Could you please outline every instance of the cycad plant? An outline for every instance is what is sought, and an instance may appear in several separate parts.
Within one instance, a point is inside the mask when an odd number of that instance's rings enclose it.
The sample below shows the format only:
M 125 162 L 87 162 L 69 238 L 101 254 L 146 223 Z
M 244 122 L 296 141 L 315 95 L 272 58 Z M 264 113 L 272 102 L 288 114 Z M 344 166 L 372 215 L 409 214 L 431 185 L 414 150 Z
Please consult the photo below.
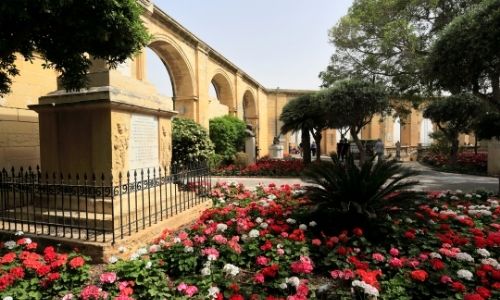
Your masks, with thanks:
M 340 161 L 337 155 L 332 155 L 332 161 L 313 164 L 302 173 L 303 180 L 314 185 L 307 186 L 308 197 L 317 204 L 317 210 L 331 211 L 336 214 L 341 213 L 361 215 L 371 219 L 376 218 L 380 208 L 406 200 L 415 196 L 415 192 L 408 190 L 419 182 L 406 179 L 419 173 L 415 171 L 404 167 L 394 160 L 382 160 L 376 162 L 372 159 L 366 161 L 358 167 L 351 156 L 344 161 Z

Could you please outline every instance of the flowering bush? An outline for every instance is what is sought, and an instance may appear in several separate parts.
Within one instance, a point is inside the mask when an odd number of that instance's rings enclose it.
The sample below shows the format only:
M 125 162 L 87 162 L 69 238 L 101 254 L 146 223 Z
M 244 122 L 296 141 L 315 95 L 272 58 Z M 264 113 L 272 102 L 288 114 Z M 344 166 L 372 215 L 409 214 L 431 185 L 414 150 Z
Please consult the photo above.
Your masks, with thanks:
M 0 298 L 5 299 L 9 297 L 13 299 L 52 299 L 62 295 L 66 289 L 78 291 L 88 278 L 88 274 L 89 266 L 86 264 L 87 258 L 77 253 L 63 254 L 58 252 L 51 246 L 44 248 L 41 253 L 37 253 L 38 245 L 29 238 L 26 237 L 17 239 L 17 242 L 12 240 L 0 244 Z
M 19 274 L 12 267 L 23 265 L 25 274 L 2 290 L 0 296 L 21 298 L 14 287 L 37 293 L 35 299 L 191 299 L 283 299 L 348 299 L 353 297 L 352 289 L 358 299 L 378 296 L 383 299 L 496 299 L 500 297 L 500 265 L 498 261 L 500 242 L 499 205 L 498 200 L 477 194 L 451 193 L 429 193 L 424 200 L 415 200 L 413 209 L 402 208 L 389 201 L 383 218 L 371 225 L 382 227 L 387 233 L 384 239 L 376 240 L 367 238 L 364 228 L 357 228 L 334 235 L 323 233 L 323 228 L 308 216 L 312 204 L 304 197 L 304 192 L 300 186 L 259 186 L 251 191 L 236 183 L 220 183 L 212 190 L 215 206 L 208 210 L 191 226 L 175 232 L 166 230 L 148 246 L 140 249 L 131 255 L 129 261 L 111 257 L 107 268 L 81 288 L 83 276 L 67 285 L 57 279 L 49 285 L 41 285 L 49 276 L 40 265 L 37 270 L 25 267 L 21 257 L 23 252 L 27 252 L 43 265 L 56 261 L 65 262 L 59 267 L 61 278 L 74 276 L 86 268 L 84 258 L 74 254 L 67 256 L 49 250 L 43 255 L 36 254 L 23 242 L 6 242 L 2 247 L 1 264 L 10 268 L 3 268 L 2 278 L 7 274 Z M 27 278 L 36 278 L 40 284 L 32 284 Z M 20 254 L 8 254 L 15 247 Z
M 487 164 L 488 156 L 486 152 L 476 154 L 472 152 L 462 152 L 458 154 L 456 166 L 449 166 L 449 157 L 446 155 L 430 153 L 422 157 L 422 162 L 441 169 L 445 171 L 456 171 L 462 173 L 482 174 L 486 174 L 487 170 Z
M 225 176 L 259 176 L 282 177 L 299 177 L 304 167 L 303 161 L 299 159 L 289 158 L 282 160 L 266 158 L 260 159 L 255 163 L 243 168 L 240 168 L 234 165 L 225 166 L 218 169 L 213 172 L 214 175 Z

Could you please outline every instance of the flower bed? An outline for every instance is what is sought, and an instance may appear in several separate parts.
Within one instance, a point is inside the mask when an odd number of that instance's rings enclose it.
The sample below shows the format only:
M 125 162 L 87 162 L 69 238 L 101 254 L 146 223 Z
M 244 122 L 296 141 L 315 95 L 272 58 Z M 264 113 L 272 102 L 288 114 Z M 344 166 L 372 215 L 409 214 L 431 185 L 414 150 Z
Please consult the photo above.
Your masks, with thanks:
M 264 187 L 248 190 L 238 184 L 219 184 L 213 191 L 215 207 L 204 212 L 200 218 L 188 228 L 177 232 L 166 231 L 150 245 L 132 254 L 127 261 L 112 257 L 105 271 L 86 286 L 62 289 L 38 288 L 47 299 L 103 299 L 107 297 L 114 299 L 279 299 L 350 299 L 352 287 L 359 297 L 378 296 L 384 299 L 494 299 L 500 297 L 500 266 L 497 260 L 500 255 L 500 225 L 497 220 L 500 213 L 498 201 L 479 194 L 447 193 L 430 193 L 425 200 L 415 200 L 414 209 L 403 209 L 388 201 L 386 216 L 374 225 L 388 233 L 383 240 L 369 240 L 360 227 L 331 236 L 313 220 L 308 219 L 309 203 L 299 186 Z M 2 290 L 0 297 L 10 296 L 15 285 L 11 285 Z M 50 282 L 54 286 L 65 286 L 61 278 Z M 68 272 L 74 271 L 66 258 L 64 266 Z M 4 270 L 20 263 L 3 264 Z
M 462 152 L 458 154 L 456 166 L 449 166 L 449 158 L 447 155 L 435 154 L 430 153 L 422 157 L 422 162 L 426 163 L 443 171 L 456 172 L 468 174 L 487 174 L 487 164 L 488 156 L 486 152 L 480 152 L 476 154 L 472 152 Z
M 281 160 L 266 158 L 262 158 L 255 163 L 243 168 L 240 168 L 234 165 L 225 166 L 213 171 L 213 175 L 224 176 L 255 176 L 278 177 L 298 177 L 304 168 L 303 162 L 299 159 L 289 158 Z

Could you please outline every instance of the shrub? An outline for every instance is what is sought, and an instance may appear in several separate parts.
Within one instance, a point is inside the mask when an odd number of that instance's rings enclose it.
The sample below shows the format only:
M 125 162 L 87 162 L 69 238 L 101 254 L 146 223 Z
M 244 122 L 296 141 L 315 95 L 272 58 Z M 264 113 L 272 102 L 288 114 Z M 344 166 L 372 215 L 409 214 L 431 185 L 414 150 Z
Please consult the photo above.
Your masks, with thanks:
M 215 152 L 223 157 L 226 162 L 231 162 L 234 156 L 239 150 L 243 150 L 244 141 L 246 133 L 246 124 L 241 120 L 232 116 L 225 116 L 212 119 L 209 126 L 210 138 L 214 145 Z
M 204 161 L 208 161 L 213 152 L 213 145 L 209 138 L 207 131 L 200 125 L 189 119 L 177 118 L 173 119 L 172 138 L 172 160 L 174 164 L 184 166 L 191 162 Z
M 332 162 L 324 162 L 312 165 L 303 172 L 302 180 L 315 185 L 307 187 L 309 199 L 318 204 L 318 210 L 324 209 L 348 214 L 352 213 L 369 218 L 376 218 L 378 209 L 384 204 L 384 199 L 391 198 L 391 200 L 404 200 L 414 197 L 415 193 L 406 190 L 418 182 L 403 180 L 417 174 L 416 171 L 404 168 L 394 160 L 385 160 L 374 163 L 374 159 L 365 161 L 359 168 L 354 162 L 353 157 L 348 157 L 345 163 L 340 161 L 337 155 L 332 155 Z
M 304 168 L 304 164 L 302 160 L 298 159 L 283 159 L 285 160 L 271 159 L 268 157 L 260 158 L 257 162 L 244 167 L 239 167 L 235 165 L 230 165 L 216 169 L 213 173 L 214 175 L 225 176 L 256 176 L 279 177 L 298 177 Z
M 244 168 L 248 166 L 249 162 L 249 155 L 243 152 L 239 152 L 235 154 L 234 159 L 234 163 L 237 167 L 242 168 Z

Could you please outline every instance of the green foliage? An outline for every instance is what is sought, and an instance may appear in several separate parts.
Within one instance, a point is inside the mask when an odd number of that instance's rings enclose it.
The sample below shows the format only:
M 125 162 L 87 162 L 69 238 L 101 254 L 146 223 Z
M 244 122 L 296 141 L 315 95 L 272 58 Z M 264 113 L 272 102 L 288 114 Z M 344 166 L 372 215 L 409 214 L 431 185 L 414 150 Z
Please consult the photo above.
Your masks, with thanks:
M 109 265 L 109 270 L 115 272 L 120 279 L 134 282 L 133 291 L 134 289 L 134 297 L 138 299 L 166 299 L 172 296 L 168 286 L 169 282 L 168 278 L 162 271 L 161 267 L 156 260 L 150 260 L 136 259 L 138 260 L 126 261 L 119 261 L 113 265 Z
M 208 161 L 213 154 L 213 145 L 206 130 L 202 126 L 191 120 L 179 118 L 175 118 L 172 122 L 172 162 L 179 165 L 186 165 L 191 162 L 204 161 Z
M 232 161 L 236 152 L 243 149 L 244 142 L 246 135 L 246 125 L 244 121 L 232 116 L 225 116 L 219 117 L 210 120 L 209 125 L 210 138 L 214 145 L 215 149 L 215 153 L 220 154 L 226 162 Z
M 430 0 L 415 1 L 401 0 L 354 0 L 352 5 L 348 12 L 329 32 L 330 40 L 336 49 L 326 70 L 319 74 L 325 87 L 331 86 L 336 81 L 348 78 L 360 78 L 377 82 L 382 82 L 390 88 L 392 94 L 420 94 L 423 87 L 422 72 L 431 43 L 439 32 L 456 16 L 462 14 L 474 4 L 481 2 L 481 0 L 444 0 L 440 1 Z
M 477 119 L 474 126 L 474 130 L 477 138 L 482 139 L 489 139 L 494 137 L 500 140 L 500 112 L 491 111 L 484 113 L 481 117 Z
M 458 150 L 458 137 L 460 133 L 468 133 L 474 128 L 475 122 L 478 116 L 481 112 L 482 106 L 480 99 L 470 94 L 458 94 L 430 102 L 424 111 L 423 116 L 432 120 L 443 133 L 451 145 L 450 156 L 450 160 L 453 165 L 455 163 Z
M 362 162 L 364 159 L 365 148 L 357 136 L 361 129 L 370 122 L 375 114 L 383 114 L 389 109 L 389 101 L 385 90 L 382 86 L 365 81 L 357 80 L 343 80 L 335 83 L 332 87 L 320 92 L 321 106 L 328 117 L 327 121 L 330 128 L 339 128 L 348 127 L 356 144 L 360 150 Z
M 318 204 L 318 210 L 329 211 L 346 214 L 355 213 L 370 218 L 375 218 L 379 209 L 384 205 L 384 200 L 390 197 L 390 201 L 400 201 L 409 199 L 415 196 L 415 193 L 405 190 L 417 184 L 417 182 L 406 180 L 410 177 L 416 175 L 416 171 L 404 168 L 394 160 L 379 161 L 375 164 L 373 160 L 368 160 L 358 167 L 354 162 L 353 158 L 349 157 L 345 162 L 341 162 L 336 155 L 332 155 L 332 161 L 312 165 L 303 172 L 302 180 L 315 184 L 307 188 L 307 195 L 312 201 Z
M 45 61 L 45 67 L 51 67 L 61 73 L 61 80 L 66 89 L 72 90 L 84 87 L 86 83 L 86 74 L 91 64 L 90 57 L 103 59 L 112 67 L 122 62 L 147 45 L 150 37 L 140 19 L 141 7 L 135 0 L 104 0 L 100 1 L 88 0 L 73 1 L 41 0 L 36 1 L 26 0 L 9 0 L 0 2 L 0 83 L 0 95 L 9 92 L 13 76 L 20 74 L 15 62 L 17 53 L 30 62 L 34 57 L 35 53 L 41 56 Z
M 436 131 L 429 134 L 429 135 L 432 140 L 432 143 L 429 148 L 431 153 L 440 154 L 446 154 L 450 152 L 450 143 L 442 131 Z
M 437 88 L 449 90 L 453 93 L 464 91 L 472 91 L 483 98 L 492 100 L 500 109 L 500 85 L 499 81 L 500 71 L 500 0 L 486 0 L 463 15 L 455 18 L 441 33 L 431 49 L 427 64 L 428 68 L 427 72 L 431 81 Z

